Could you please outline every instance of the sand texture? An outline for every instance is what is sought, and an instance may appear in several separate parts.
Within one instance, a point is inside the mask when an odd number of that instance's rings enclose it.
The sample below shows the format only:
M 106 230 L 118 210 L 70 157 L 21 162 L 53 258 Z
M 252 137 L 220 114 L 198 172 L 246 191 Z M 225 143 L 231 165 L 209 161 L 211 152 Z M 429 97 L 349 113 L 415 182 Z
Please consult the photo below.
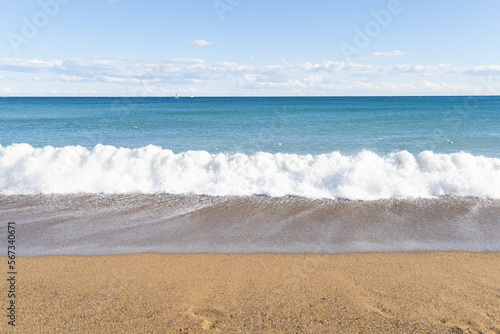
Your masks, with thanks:
M 211 254 L 137 254 L 131 255 L 74 257 L 70 256 L 18 258 L 17 297 L 17 324 L 14 330 L 7 323 L 6 317 L 2 315 L 1 332 L 28 333 L 433 333 L 500 333 L 500 253 L 437 252 L 433 253 L 378 253 L 331 255 L 311 255 L 243 254 L 233 255 Z M 5 297 L 7 285 L 4 279 L 2 293 Z

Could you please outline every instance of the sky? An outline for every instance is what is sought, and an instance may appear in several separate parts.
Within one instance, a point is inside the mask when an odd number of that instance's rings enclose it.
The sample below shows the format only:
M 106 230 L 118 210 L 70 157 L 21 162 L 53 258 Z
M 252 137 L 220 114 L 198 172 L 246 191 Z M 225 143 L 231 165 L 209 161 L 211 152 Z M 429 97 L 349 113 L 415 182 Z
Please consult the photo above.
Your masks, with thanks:
M 173 96 L 303 96 L 500 95 L 500 45 L 498 37 L 500 30 L 500 0 L 465 1 L 397 0 L 178 0 L 60 0 L 16 1 L 0 0 L 0 96 Z

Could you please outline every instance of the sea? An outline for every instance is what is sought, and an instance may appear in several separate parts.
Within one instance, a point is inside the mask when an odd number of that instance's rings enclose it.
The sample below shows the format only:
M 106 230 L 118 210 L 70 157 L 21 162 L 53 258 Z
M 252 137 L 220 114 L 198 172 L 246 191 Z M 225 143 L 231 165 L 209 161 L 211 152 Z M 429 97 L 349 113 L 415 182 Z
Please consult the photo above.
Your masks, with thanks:
M 320 253 L 440 251 L 500 251 L 500 96 L 425 96 L 387 97 L 178 97 L 0 97 L 0 214 L 5 225 L 11 221 L 16 223 L 19 256 L 124 254 L 148 252 L 171 253 Z

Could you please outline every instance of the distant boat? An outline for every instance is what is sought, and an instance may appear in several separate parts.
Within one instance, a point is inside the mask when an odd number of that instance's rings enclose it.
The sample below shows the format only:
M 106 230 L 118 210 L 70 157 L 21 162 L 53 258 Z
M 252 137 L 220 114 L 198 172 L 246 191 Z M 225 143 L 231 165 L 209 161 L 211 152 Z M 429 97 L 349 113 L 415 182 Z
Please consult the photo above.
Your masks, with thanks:
M 177 92 L 174 96 L 175 99 L 179 99 L 178 94 L 177 96 Z

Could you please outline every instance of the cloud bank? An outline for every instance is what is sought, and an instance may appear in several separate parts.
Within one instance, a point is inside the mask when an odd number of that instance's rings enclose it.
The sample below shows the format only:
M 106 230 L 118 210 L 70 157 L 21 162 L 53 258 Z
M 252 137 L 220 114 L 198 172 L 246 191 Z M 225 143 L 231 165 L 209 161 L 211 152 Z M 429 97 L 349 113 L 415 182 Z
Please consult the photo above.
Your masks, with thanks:
M 263 65 L 253 65 L 226 61 L 210 63 L 202 59 L 180 58 L 171 58 L 156 62 L 151 62 L 132 57 L 116 57 L 112 58 L 94 57 L 46 60 L 34 59 L 8 58 L 4 57 L 0 59 L 0 71 L 3 77 L 2 82 L 15 81 L 16 73 L 21 73 L 32 77 L 31 82 L 88 83 L 99 83 L 145 87 L 153 94 L 161 94 L 167 90 L 175 90 L 210 95 L 347 95 L 355 94 L 375 95 L 428 94 L 434 92 L 438 94 L 472 94 L 476 93 L 499 94 L 500 65 L 458 67 L 451 64 L 427 65 L 400 64 L 396 65 L 367 64 L 358 62 L 327 60 L 317 63 L 306 62 L 294 63 L 283 62 L 279 64 Z M 387 53 L 374 53 L 373 56 L 384 57 L 401 55 L 400 50 Z M 488 77 L 494 78 L 489 80 L 480 80 Z M 12 87 L 9 82 L 6 86 Z

